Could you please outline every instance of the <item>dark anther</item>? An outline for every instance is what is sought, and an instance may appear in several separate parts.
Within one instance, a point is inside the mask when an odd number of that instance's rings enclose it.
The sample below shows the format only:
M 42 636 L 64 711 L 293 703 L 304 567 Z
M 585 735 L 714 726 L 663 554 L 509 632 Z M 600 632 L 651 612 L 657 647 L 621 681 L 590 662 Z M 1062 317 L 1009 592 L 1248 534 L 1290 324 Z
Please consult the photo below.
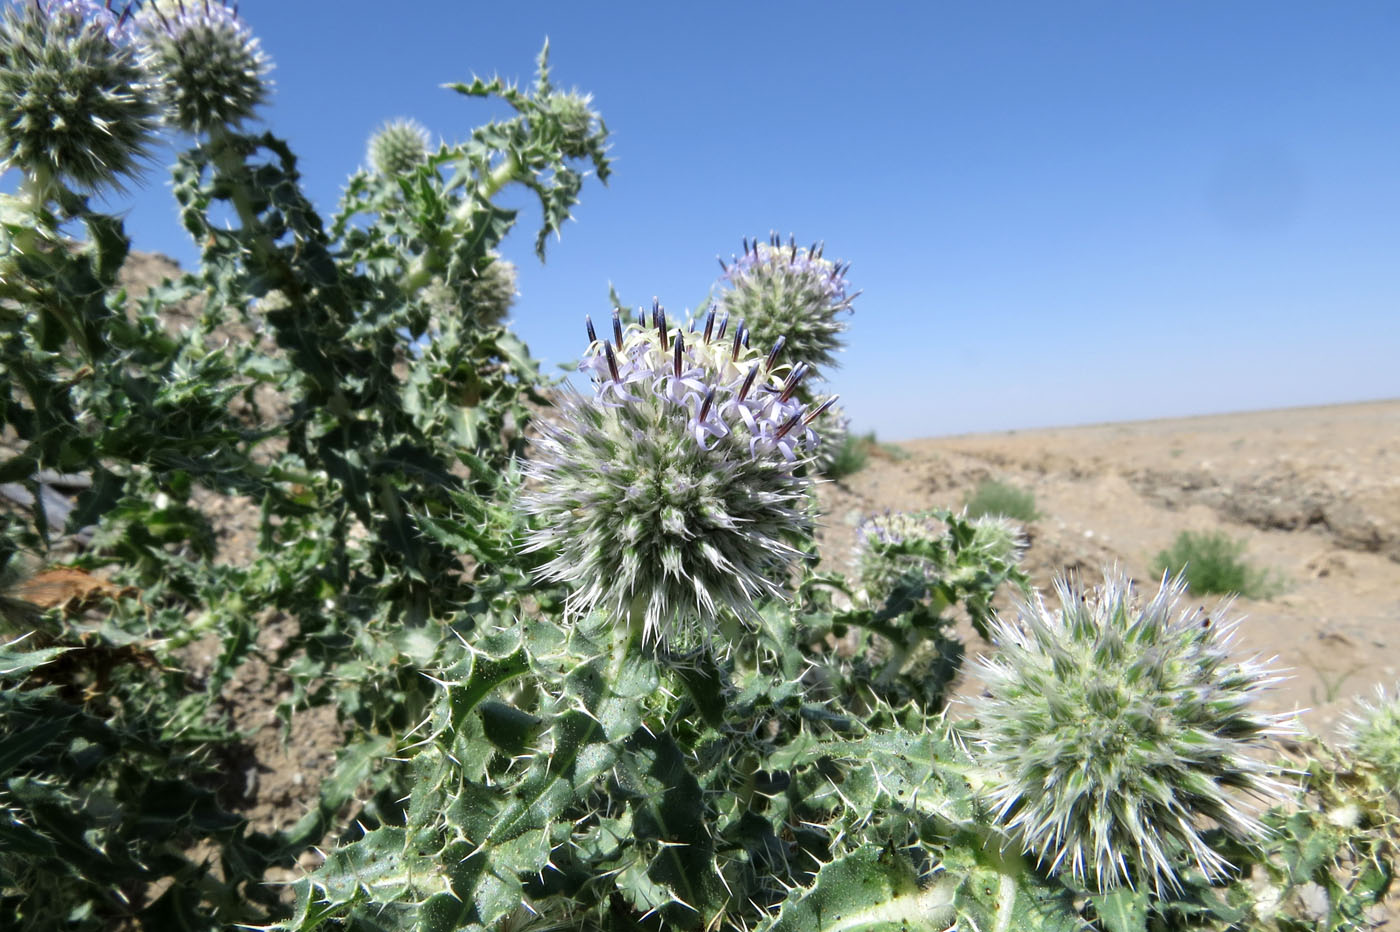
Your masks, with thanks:
M 673 368 L 674 374 L 677 379 L 681 378 L 682 368 L 682 360 L 684 345 L 683 336 L 678 334 L 675 344 L 673 363 Z
M 806 415 L 803 419 L 804 426 L 811 423 L 834 404 L 840 395 L 833 395 L 824 401 L 815 409 Z
M 744 254 L 747 255 L 749 251 L 749 246 L 747 237 L 743 237 L 742 241 Z
M 620 308 L 614 308 L 612 312 L 613 336 L 618 350 L 622 350 L 623 342 Z
M 720 265 L 723 271 L 727 274 L 729 270 L 728 267 L 723 260 L 718 254 L 716 258 Z
M 785 336 L 780 335 L 774 343 L 766 360 L 765 367 L 765 374 L 771 371 L 775 363 L 785 344 Z
M 783 390 L 779 397 L 779 402 L 787 402 L 796 390 L 798 386 L 809 370 L 809 368 L 806 363 L 798 363 L 789 374 L 784 386 Z
M 652 313 L 653 319 L 658 331 L 661 347 L 663 351 L 669 349 L 665 313 L 658 300 L 654 298 Z
M 752 387 L 758 372 L 758 366 L 753 366 L 748 372 L 737 396 L 738 402 L 743 402 L 746 398 L 748 393 Z
M 801 414 L 794 414 L 778 429 L 774 436 L 774 440 L 780 440 L 795 427 L 797 427 L 801 419 Z
M 703 334 L 704 341 L 708 343 L 711 339 L 716 312 L 715 306 L 712 303 L 707 314 L 705 328 Z
M 708 388 L 698 414 L 698 422 L 703 423 L 712 405 L 715 395 L 715 388 L 712 386 Z
M 719 319 L 720 321 L 718 330 L 715 336 L 715 340 L 723 340 L 728 324 L 729 316 L 727 311 L 722 311 Z
M 586 314 L 585 316 L 586 330 L 590 345 L 597 342 L 597 338 L 595 330 L 591 320 L 591 316 Z
M 742 320 L 736 326 L 733 341 L 731 360 L 736 362 L 746 334 L 745 327 Z
M 620 377 L 616 362 L 616 358 L 611 344 L 604 343 L 605 353 L 606 360 L 613 380 L 620 382 Z

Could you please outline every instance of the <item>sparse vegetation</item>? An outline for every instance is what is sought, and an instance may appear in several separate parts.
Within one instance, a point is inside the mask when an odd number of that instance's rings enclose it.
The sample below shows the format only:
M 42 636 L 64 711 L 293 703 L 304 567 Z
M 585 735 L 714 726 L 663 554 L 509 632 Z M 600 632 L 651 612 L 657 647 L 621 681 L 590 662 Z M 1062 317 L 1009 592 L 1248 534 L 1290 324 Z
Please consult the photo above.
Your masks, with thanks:
M 1040 515 L 1037 509 L 1033 492 L 1003 482 L 992 480 L 984 480 L 966 502 L 968 516 L 974 518 L 997 514 L 1023 522 L 1035 521 Z
M 1184 531 L 1179 534 L 1171 548 L 1160 552 L 1155 563 L 1156 572 L 1184 576 L 1190 589 L 1197 594 L 1218 593 L 1231 593 L 1254 599 L 1268 598 L 1281 591 L 1282 581 L 1269 571 L 1254 567 L 1242 558 L 1247 542 L 1233 539 L 1223 532 L 1198 532 Z
M 833 456 L 825 475 L 831 479 L 840 479 L 858 472 L 868 464 L 870 448 L 874 445 L 874 432 L 865 435 L 847 434 L 842 444 Z

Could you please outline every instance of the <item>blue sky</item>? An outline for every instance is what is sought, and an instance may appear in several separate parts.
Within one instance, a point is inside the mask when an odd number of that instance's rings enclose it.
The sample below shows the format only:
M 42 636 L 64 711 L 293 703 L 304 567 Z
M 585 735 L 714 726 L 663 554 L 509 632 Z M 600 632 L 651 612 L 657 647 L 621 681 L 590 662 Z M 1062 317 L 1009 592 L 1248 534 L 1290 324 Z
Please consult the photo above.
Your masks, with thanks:
M 592 182 L 544 267 L 530 253 L 537 213 L 528 212 L 504 251 L 522 267 L 515 328 L 552 368 L 582 350 L 584 313 L 606 314 L 610 282 L 633 305 L 658 296 L 673 314 L 699 304 L 742 237 L 779 232 L 827 242 L 827 256 L 849 260 L 857 299 L 842 365 L 832 380 L 856 426 L 892 440 L 961 432 L 1145 418 L 1400 396 L 1400 37 L 1400 4 L 1268 2 L 869 3 L 824 3 L 594 4 L 242 0 L 241 10 L 275 64 L 276 91 L 265 122 L 298 152 L 311 196 L 329 212 L 373 129 L 388 117 L 411 116 L 451 140 L 500 111 L 438 87 L 477 74 L 531 79 L 534 57 L 548 35 L 556 84 L 590 92 L 613 133 L 614 175 L 607 188 Z M 159 167 L 129 197 L 128 229 L 138 247 L 192 261 Z

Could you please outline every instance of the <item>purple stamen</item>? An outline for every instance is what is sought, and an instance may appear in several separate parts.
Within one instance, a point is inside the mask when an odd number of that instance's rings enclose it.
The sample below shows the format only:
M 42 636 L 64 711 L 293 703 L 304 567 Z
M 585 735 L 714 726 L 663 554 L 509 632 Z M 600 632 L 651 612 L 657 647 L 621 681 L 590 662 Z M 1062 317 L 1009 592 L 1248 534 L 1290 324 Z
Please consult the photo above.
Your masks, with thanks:
M 669 345 L 664 308 L 661 307 L 658 300 L 654 298 L 652 313 L 654 323 L 658 331 L 661 347 L 663 351 L 669 349 Z
M 623 346 L 623 340 L 620 309 L 615 307 L 612 312 L 613 334 L 617 349 L 621 350 Z
M 707 315 L 703 338 L 706 343 L 710 341 L 715 320 L 716 310 L 712 303 Z
M 697 421 L 703 424 L 713 402 L 716 391 L 712 385 L 707 391 L 698 414 Z
M 720 318 L 720 324 L 715 337 L 716 340 L 723 340 L 727 328 L 729 317 L 728 311 L 722 311 Z
M 595 330 L 591 320 L 591 316 L 586 314 L 585 317 L 586 330 L 590 345 L 597 342 L 597 338 Z
M 778 429 L 774 436 L 774 440 L 781 440 L 788 433 L 798 425 L 801 419 L 801 414 L 794 414 Z
M 758 366 L 753 366 L 748 372 L 737 396 L 739 403 L 744 401 L 754 382 L 758 371 Z
M 731 361 L 737 361 L 740 350 L 745 334 L 745 327 L 742 321 L 737 325 L 734 337 L 731 357 Z
M 673 370 L 675 378 L 680 379 L 682 372 L 682 358 L 684 347 L 683 337 L 679 334 L 676 339 L 673 361 Z
M 605 356 L 613 381 L 620 381 L 619 371 L 617 367 L 616 358 L 611 344 L 604 342 Z
M 775 342 L 768 355 L 765 366 L 765 373 L 771 371 L 779 355 L 785 344 L 785 335 L 780 335 Z
M 807 373 L 809 368 L 806 363 L 799 363 L 790 373 L 787 379 L 782 392 L 779 397 L 779 402 L 787 402 L 795 391 L 801 381 Z
M 803 418 L 803 426 L 808 425 L 833 405 L 839 397 L 839 395 L 833 395 L 821 403 L 818 407 Z

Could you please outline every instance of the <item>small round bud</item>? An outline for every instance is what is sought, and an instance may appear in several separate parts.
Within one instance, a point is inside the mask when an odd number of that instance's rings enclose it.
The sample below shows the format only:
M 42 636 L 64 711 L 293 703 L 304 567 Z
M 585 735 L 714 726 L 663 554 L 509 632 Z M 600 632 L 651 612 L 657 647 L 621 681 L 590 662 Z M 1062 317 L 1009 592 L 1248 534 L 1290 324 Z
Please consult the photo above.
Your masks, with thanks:
M 517 270 L 514 264 L 498 256 L 492 256 L 490 261 L 476 278 L 465 281 L 462 290 L 462 305 L 472 319 L 485 326 L 496 326 L 504 320 L 517 296 Z
M 402 118 L 387 122 L 370 138 L 367 154 L 369 163 L 376 173 L 387 178 L 393 178 L 411 171 L 426 162 L 430 140 L 428 129 L 412 119 Z
M 1064 871 L 1100 890 L 1145 882 L 1160 892 L 1181 888 L 1182 873 L 1195 868 L 1211 880 L 1223 879 L 1230 865 L 1208 842 L 1206 831 L 1216 826 L 1237 839 L 1258 838 L 1264 829 L 1238 802 L 1240 792 L 1266 801 L 1285 794 L 1264 754 L 1269 737 L 1291 733 L 1290 716 L 1258 713 L 1250 703 L 1278 677 L 1255 660 L 1232 661 L 1226 652 L 1238 620 L 1227 617 L 1228 603 L 1211 613 L 1182 604 L 1185 581 L 1164 579 L 1156 597 L 1144 602 L 1126 577 L 1111 570 L 1101 588 L 1087 590 L 1075 580 L 1056 580 L 1060 611 L 1050 611 L 1039 598 L 1021 603 L 1015 624 L 995 616 L 990 626 L 999 651 L 980 662 L 987 692 L 974 703 L 984 764 L 996 775 L 989 783 L 994 815 L 1051 871 Z
M 814 381 L 821 376 L 821 369 L 835 367 L 834 353 L 841 347 L 839 336 L 848 326 L 838 315 L 849 310 L 856 295 L 848 293 L 844 265 L 823 258 L 818 245 L 803 249 L 791 241 L 784 245 L 775 235 L 766 243 L 745 241 L 745 253 L 726 266 L 721 281 L 730 287 L 721 294 L 720 305 L 732 320 L 743 320 L 757 345 L 771 345 L 780 335 L 786 339 L 782 357 L 793 364 L 806 363 Z
M 640 613 L 647 636 L 674 644 L 704 643 L 720 610 L 751 617 L 757 600 L 783 594 L 782 582 L 801 555 L 798 547 L 809 534 L 808 480 L 795 469 L 816 437 L 802 420 L 810 413 L 800 401 L 782 398 L 783 366 L 768 370 L 757 351 L 734 350 L 729 341 L 666 327 L 659 308 L 651 316 L 660 326 L 628 325 L 617 347 L 607 338 L 593 342 L 580 368 L 596 376 L 595 396 L 565 398 L 559 424 L 546 432 L 528 472 L 534 481 L 523 506 L 537 518 L 526 549 L 550 554 L 539 575 L 571 586 L 570 606 L 574 611 L 609 610 L 621 621 Z
M 51 0 L 10 6 L 0 26 L 0 154 L 5 166 L 21 169 L 32 178 L 53 176 L 88 190 L 117 184 L 121 175 L 134 175 L 158 126 L 149 86 L 132 48 L 126 43 L 125 23 L 118 14 L 91 0 Z
M 560 150 L 568 157 L 585 158 L 601 139 L 603 132 L 601 122 L 592 109 L 592 96 L 577 92 L 553 92 L 546 98 L 545 104 L 558 130 Z
M 167 118 L 172 125 L 188 133 L 206 133 L 223 127 L 234 126 L 249 118 L 268 95 L 267 73 L 271 67 L 258 42 L 236 11 L 217 0 L 159 0 L 144 7 L 135 19 L 142 38 L 146 68 L 156 77 L 169 111 Z
M 1357 701 L 1357 708 L 1348 714 L 1342 728 L 1342 735 L 1348 748 L 1356 757 L 1376 768 L 1385 784 L 1392 788 L 1400 787 L 1400 698 L 1389 695 L 1383 687 L 1377 686 L 1375 702 Z

